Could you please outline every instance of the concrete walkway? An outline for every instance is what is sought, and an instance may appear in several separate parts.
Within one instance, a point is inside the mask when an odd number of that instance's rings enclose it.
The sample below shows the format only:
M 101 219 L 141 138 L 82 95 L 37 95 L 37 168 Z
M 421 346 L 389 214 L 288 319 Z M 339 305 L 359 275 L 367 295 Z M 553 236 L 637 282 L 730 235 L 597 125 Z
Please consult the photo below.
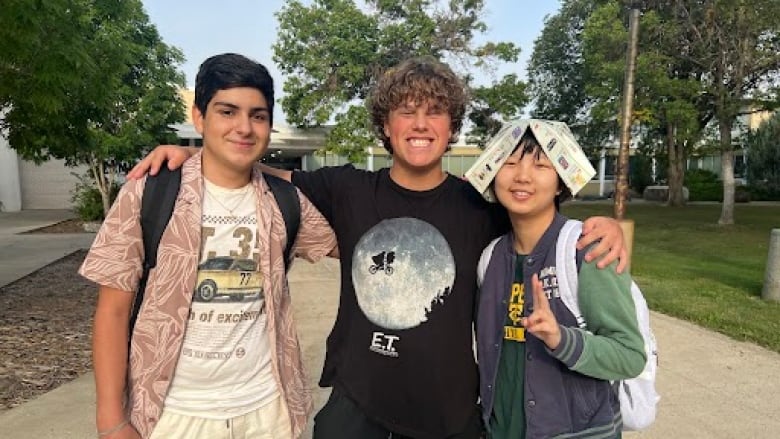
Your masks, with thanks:
M 656 424 L 642 433 L 626 433 L 624 437 L 645 439 L 688 438 L 717 439 L 746 438 L 767 439 L 780 437 L 780 355 L 748 343 L 738 342 L 671 317 L 652 313 L 652 323 L 660 348 L 660 362 L 658 388 L 662 398 Z M 93 438 L 94 390 L 92 374 L 87 374 L 22 406 L 0 413 L 0 439 Z M 338 261 L 326 260 L 314 265 L 298 259 L 290 273 L 294 310 L 310 385 L 315 391 L 315 407 L 320 408 L 327 398 L 328 390 L 318 389 L 316 383 L 324 357 L 324 341 L 332 326 L 338 304 Z M 5 264 L 10 256 L 48 261 L 60 258 L 68 246 L 43 246 L 31 235 L 14 235 L 9 231 L 13 223 L 18 231 L 27 228 L 14 214 L 0 214 L 0 278 L 18 276 L 16 266 Z M 12 255 L 8 255 L 6 244 L 12 241 L 16 242 Z M 26 265 L 18 272 L 25 274 L 38 268 Z M 303 437 L 310 438 L 310 430 Z

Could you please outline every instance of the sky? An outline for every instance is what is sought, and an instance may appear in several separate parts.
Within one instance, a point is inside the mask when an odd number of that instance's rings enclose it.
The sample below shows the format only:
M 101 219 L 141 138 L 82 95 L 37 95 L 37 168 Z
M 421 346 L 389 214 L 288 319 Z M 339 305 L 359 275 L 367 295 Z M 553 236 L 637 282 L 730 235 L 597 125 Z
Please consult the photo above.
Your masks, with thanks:
M 167 44 L 178 47 L 184 53 L 186 60 L 181 67 L 185 74 L 188 87 L 193 88 L 196 73 L 201 62 L 210 56 L 226 52 L 236 52 L 247 56 L 265 65 L 275 80 L 276 95 L 281 96 L 283 79 L 273 60 L 272 50 L 278 25 L 274 13 L 281 9 L 285 0 L 224 0 L 218 3 L 211 0 L 190 0 L 186 2 L 176 2 L 168 0 L 143 0 L 145 10 Z M 533 43 L 543 28 L 545 16 L 554 14 L 561 6 L 559 0 L 486 0 L 484 21 L 488 27 L 488 31 L 476 41 L 511 41 L 521 48 L 520 60 L 514 65 L 504 65 L 498 69 L 498 75 L 514 72 L 525 78 L 525 68 L 533 47 Z M 478 83 L 488 84 L 492 79 L 486 74 L 474 71 L 474 77 Z M 274 121 L 284 120 L 280 105 L 276 105 Z

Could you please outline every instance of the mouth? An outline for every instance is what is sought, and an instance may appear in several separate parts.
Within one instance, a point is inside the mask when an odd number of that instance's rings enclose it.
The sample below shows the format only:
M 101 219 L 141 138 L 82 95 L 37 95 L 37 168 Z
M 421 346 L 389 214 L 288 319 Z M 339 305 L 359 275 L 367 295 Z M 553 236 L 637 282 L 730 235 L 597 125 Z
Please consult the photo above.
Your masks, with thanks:
M 253 147 L 254 147 L 255 143 L 256 142 L 250 141 L 229 141 L 236 146 L 241 149 L 249 149 Z
M 522 190 L 511 190 L 509 191 L 513 199 L 517 200 L 522 201 L 526 200 L 532 197 L 533 193 L 528 191 Z
M 430 146 L 433 142 L 432 139 L 424 138 L 411 138 L 406 141 L 414 148 L 426 148 Z

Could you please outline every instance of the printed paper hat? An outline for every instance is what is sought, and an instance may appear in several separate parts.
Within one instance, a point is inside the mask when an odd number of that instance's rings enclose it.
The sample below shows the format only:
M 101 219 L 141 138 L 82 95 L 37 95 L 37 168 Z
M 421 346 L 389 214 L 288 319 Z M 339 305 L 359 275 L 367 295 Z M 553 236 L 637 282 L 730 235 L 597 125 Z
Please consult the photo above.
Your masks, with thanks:
M 476 162 L 465 174 L 466 179 L 480 192 L 485 199 L 491 202 L 497 202 L 491 183 L 499 169 L 515 149 L 526 130 L 530 129 L 536 139 L 562 179 L 573 195 L 577 193 L 592 179 L 596 172 L 566 124 L 562 122 L 537 119 L 519 119 L 506 123 L 500 130 L 488 143 L 485 149 Z

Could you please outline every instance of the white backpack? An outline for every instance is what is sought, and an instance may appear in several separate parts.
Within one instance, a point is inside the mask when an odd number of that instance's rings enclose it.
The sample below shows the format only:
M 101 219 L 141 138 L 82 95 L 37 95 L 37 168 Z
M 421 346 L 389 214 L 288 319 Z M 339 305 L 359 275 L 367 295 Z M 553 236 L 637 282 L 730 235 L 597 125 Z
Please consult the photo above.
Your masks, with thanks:
M 639 329 L 643 338 L 647 360 L 643 371 L 639 376 L 619 382 L 619 398 L 624 430 L 642 430 L 651 425 L 655 420 L 657 404 L 660 398 L 655 388 L 655 381 L 658 362 L 657 343 L 650 327 L 648 306 L 638 286 L 632 281 L 631 292 L 635 305 Z M 581 328 L 587 329 L 586 323 L 580 311 L 577 297 L 578 285 L 578 271 L 576 257 L 576 243 L 581 234 L 582 222 L 574 220 L 568 220 L 560 232 L 556 246 L 556 266 L 559 292 L 562 300 L 573 315 Z M 478 265 L 478 283 L 481 284 L 498 238 L 489 244 L 483 252 Z

